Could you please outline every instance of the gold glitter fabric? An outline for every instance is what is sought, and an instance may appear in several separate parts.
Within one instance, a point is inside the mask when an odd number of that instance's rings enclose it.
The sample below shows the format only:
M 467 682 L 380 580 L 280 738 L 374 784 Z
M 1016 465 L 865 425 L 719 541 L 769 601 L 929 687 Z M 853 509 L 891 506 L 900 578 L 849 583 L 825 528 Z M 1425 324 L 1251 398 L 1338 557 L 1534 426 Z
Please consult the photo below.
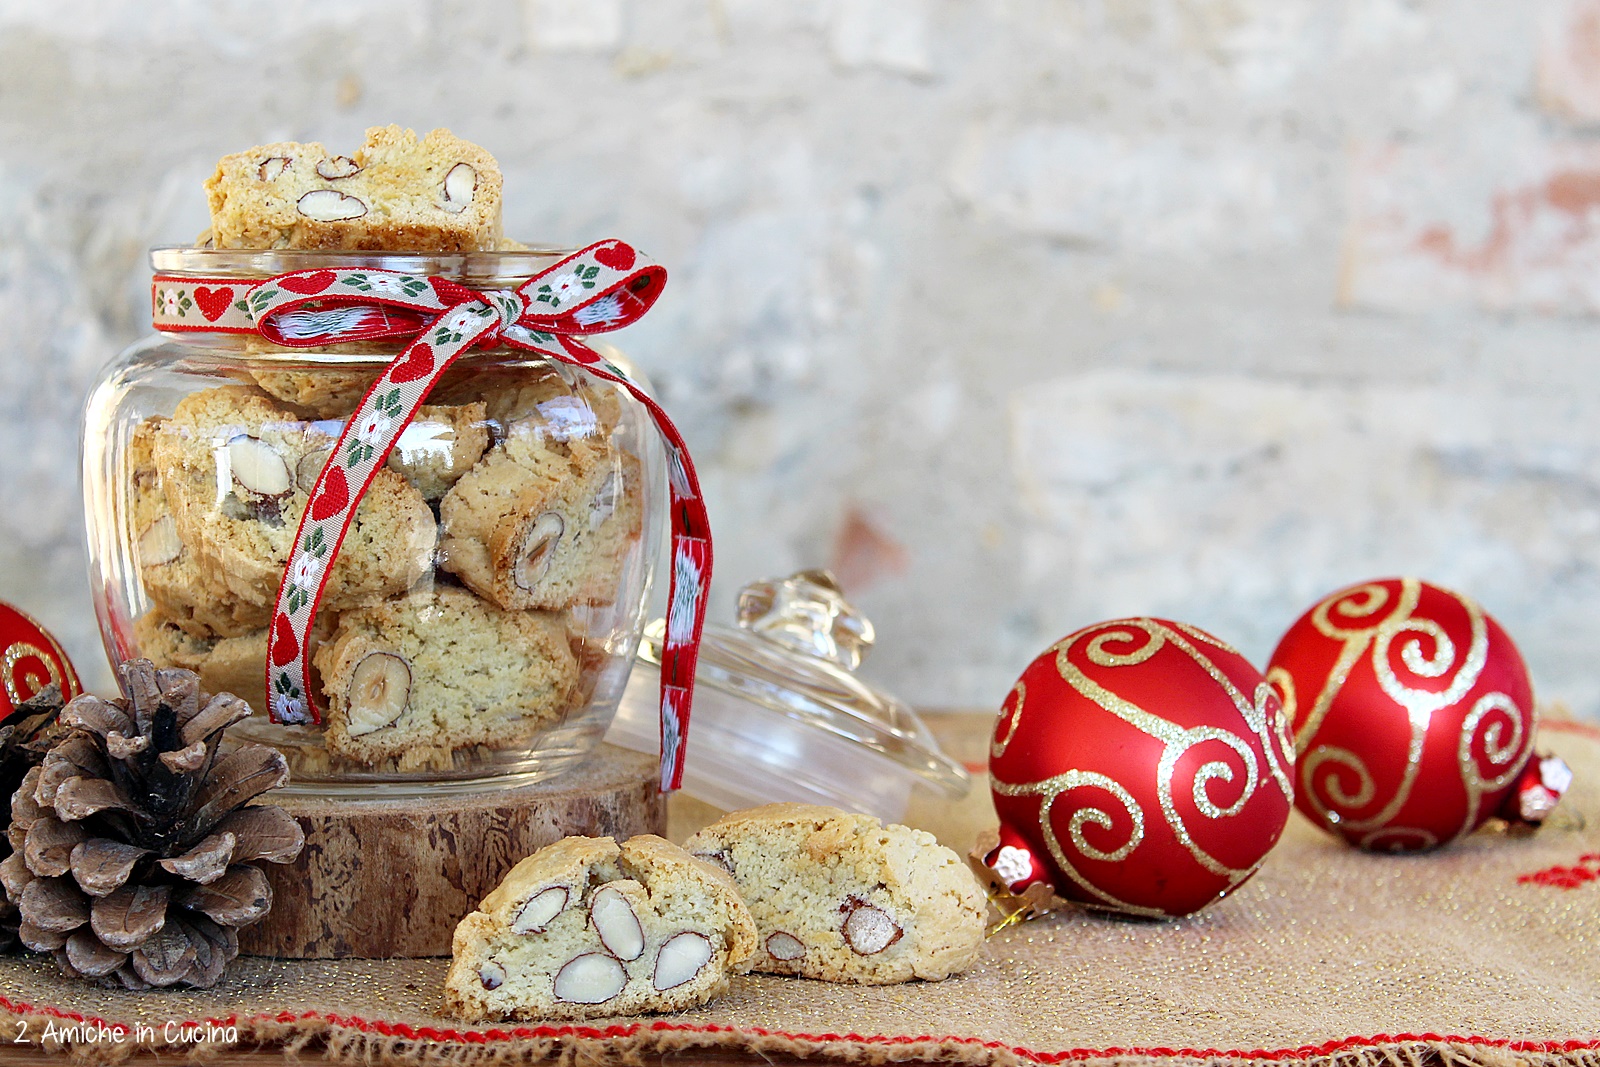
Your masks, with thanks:
M 1600 1064 L 1600 728 L 1549 722 L 1539 740 L 1571 764 L 1577 782 L 1546 828 L 1525 838 L 1488 828 L 1434 854 L 1395 856 L 1360 853 L 1296 817 L 1259 874 L 1228 898 L 1183 921 L 1128 920 L 1075 911 L 1053 913 L 994 935 L 977 969 L 945 982 L 864 988 L 758 975 L 736 979 L 729 994 L 702 1008 L 669 1016 L 622 1018 L 586 1025 L 465 1025 L 437 1015 L 447 960 L 297 961 L 241 957 L 218 988 L 202 993 L 128 993 L 62 980 L 48 958 L 0 959 L 0 1039 L 73 1045 L 110 1057 L 148 1046 L 201 1055 L 230 1044 L 271 1047 L 368 1063 L 617 1062 L 688 1049 L 763 1059 L 820 1056 L 859 1064 L 925 1059 L 972 1064 L 1089 1062 L 1112 1064 L 1288 1063 L 1351 1066 Z M 987 800 L 981 780 L 972 807 L 949 813 L 940 836 L 970 829 Z

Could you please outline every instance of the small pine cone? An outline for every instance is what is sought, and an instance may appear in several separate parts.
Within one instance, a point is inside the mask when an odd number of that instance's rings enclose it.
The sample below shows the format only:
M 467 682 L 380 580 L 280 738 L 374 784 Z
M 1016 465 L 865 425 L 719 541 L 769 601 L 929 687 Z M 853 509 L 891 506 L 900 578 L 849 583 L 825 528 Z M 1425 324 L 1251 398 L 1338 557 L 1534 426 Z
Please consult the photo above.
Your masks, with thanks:
M 0 719 L 0 829 L 9 830 L 9 801 L 30 769 L 40 764 L 48 748 L 65 733 L 56 723 L 63 704 L 59 685 L 52 683 Z M 16 944 L 20 914 L 14 904 L 0 892 L 0 952 L 10 951 Z M 0 862 L 13 853 L 8 835 L 0 841 Z
M 0 863 L 0 884 L 20 911 L 19 937 L 29 949 L 52 952 L 63 974 L 100 979 L 135 989 L 183 984 L 204 989 L 215 984 L 238 951 L 237 928 L 261 919 L 271 907 L 271 890 L 259 863 L 292 861 L 305 842 L 299 824 L 282 809 L 248 802 L 288 780 L 283 754 L 268 746 L 244 744 L 226 753 L 220 748 L 226 728 L 251 714 L 247 703 L 228 693 L 211 696 L 200 689 L 197 676 L 186 670 L 158 670 L 145 659 L 118 668 L 125 697 L 111 702 L 89 695 L 77 697 L 60 712 L 59 721 L 69 732 L 26 775 L 12 799 L 9 835 L 15 853 Z

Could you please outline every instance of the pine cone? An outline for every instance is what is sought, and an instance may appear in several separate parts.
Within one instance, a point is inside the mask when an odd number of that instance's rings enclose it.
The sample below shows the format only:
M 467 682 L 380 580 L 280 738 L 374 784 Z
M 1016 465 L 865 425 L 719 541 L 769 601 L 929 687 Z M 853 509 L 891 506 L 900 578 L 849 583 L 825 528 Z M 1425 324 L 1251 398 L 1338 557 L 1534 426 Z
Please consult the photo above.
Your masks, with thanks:
M 60 686 L 52 683 L 0 719 L 0 827 L 9 828 L 10 798 L 20 785 L 28 770 L 41 763 L 47 749 L 66 732 L 57 726 L 57 716 L 62 707 Z M 0 952 L 7 952 L 15 946 L 20 915 L 16 907 L 0 892 Z M 0 840 L 0 862 L 12 853 L 9 838 Z
M 246 806 L 253 798 L 288 781 L 287 764 L 278 750 L 253 743 L 219 754 L 224 729 L 250 715 L 250 706 L 233 694 L 206 695 L 192 671 L 156 669 L 148 660 L 135 660 L 118 669 L 125 698 L 111 701 L 79 695 L 60 712 L 58 723 L 69 731 L 24 778 L 11 803 L 10 843 L 16 852 L 0 864 L 0 883 L 21 911 L 20 940 L 31 949 L 52 952 L 63 974 L 117 980 L 130 989 L 183 984 L 204 989 L 215 984 L 238 951 L 237 928 L 264 917 L 271 905 L 271 889 L 257 861 L 285 863 L 297 856 L 305 840 L 295 819 L 275 806 Z

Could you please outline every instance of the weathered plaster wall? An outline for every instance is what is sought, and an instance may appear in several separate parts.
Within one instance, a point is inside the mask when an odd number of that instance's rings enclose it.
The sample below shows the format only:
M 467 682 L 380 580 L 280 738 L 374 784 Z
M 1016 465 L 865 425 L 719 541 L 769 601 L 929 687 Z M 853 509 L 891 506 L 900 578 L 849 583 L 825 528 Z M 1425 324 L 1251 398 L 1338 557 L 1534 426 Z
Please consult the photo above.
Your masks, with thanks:
M 98 366 L 143 329 L 146 246 L 187 239 L 206 225 L 200 184 L 220 153 L 283 137 L 354 147 L 367 124 L 447 125 L 496 151 L 506 168 L 508 232 L 542 242 L 625 236 L 673 268 L 668 296 L 620 341 L 650 374 L 687 431 L 713 499 L 720 611 L 743 580 L 831 561 L 878 624 L 883 640 L 867 672 L 914 701 L 995 705 L 1026 661 L 1064 632 L 1111 614 L 1157 612 L 1206 626 L 1263 660 L 1279 632 L 1320 593 L 1358 578 L 1412 571 L 1475 594 L 1523 644 L 1543 693 L 1600 715 L 1600 322 L 1600 4 L 1355 0 L 809 0 L 497 0 L 481 3 L 0 0 L 0 480 L 0 596 L 32 608 L 68 640 L 80 663 L 98 659 L 83 568 L 76 476 L 77 406 Z

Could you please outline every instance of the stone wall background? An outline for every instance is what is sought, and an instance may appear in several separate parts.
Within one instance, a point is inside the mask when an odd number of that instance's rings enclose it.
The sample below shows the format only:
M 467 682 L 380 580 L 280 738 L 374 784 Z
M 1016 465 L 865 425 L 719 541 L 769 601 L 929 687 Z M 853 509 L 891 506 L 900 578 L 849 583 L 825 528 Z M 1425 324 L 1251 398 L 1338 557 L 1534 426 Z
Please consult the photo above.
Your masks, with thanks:
M 718 540 L 718 612 L 746 579 L 831 563 L 881 632 L 866 674 L 915 702 L 995 706 L 1031 656 L 1071 629 L 1115 614 L 1156 612 L 1207 627 L 1263 661 L 1279 633 L 1320 594 L 1360 578 L 1412 572 L 1474 594 L 1520 641 L 1542 694 L 1600 717 L 1600 320 L 1600 1 L 1499 4 L 1441 0 L 525 0 L 521 2 L 0 0 L 0 560 L 0 595 L 37 613 L 105 685 L 84 570 L 76 459 L 79 404 L 100 365 L 145 329 L 148 245 L 186 241 L 207 224 L 201 183 L 220 154 L 279 138 L 351 149 L 369 124 L 444 125 L 495 150 L 506 170 L 507 232 L 544 243 L 624 236 L 670 266 L 674 280 L 653 315 L 619 337 L 684 426 L 706 481 Z

